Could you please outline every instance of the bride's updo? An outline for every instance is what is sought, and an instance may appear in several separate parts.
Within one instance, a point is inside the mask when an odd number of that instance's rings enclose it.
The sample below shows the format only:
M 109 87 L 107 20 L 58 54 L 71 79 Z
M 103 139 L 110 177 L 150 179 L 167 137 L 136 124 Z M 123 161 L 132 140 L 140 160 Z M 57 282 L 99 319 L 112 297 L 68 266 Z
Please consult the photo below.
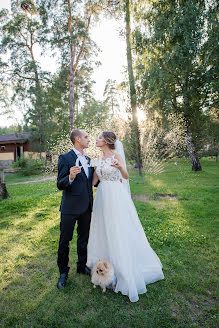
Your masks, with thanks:
M 115 148 L 116 136 L 114 132 L 104 131 L 103 130 L 102 135 L 104 140 L 108 145 L 110 149 L 114 150 Z

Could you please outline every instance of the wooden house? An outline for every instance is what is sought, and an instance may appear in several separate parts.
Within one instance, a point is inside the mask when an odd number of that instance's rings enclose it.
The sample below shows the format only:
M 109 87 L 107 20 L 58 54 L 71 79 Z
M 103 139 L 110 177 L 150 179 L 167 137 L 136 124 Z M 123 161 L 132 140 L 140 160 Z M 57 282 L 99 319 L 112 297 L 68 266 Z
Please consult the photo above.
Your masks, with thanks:
M 11 167 L 11 164 L 16 161 L 21 157 L 23 156 L 25 158 L 31 157 L 31 158 L 35 159 L 40 157 L 40 153 L 35 151 L 32 143 L 30 139 L 32 133 L 28 132 L 22 132 L 24 133 L 9 134 L 0 136 L 0 167 L 7 168 L 7 167 Z M 44 151 L 42 154 L 42 158 L 46 158 L 46 154 Z

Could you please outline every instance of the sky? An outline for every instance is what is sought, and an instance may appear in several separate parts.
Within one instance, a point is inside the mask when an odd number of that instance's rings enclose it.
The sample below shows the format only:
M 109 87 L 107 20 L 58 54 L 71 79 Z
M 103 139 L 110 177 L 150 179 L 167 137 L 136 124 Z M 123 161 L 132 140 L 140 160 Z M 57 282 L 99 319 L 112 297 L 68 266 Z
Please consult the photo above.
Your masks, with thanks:
M 103 93 L 105 85 L 107 79 L 111 79 L 115 80 L 118 84 L 122 82 L 125 78 L 124 72 L 126 65 L 126 48 L 125 39 L 121 37 L 119 32 L 122 26 L 123 21 L 119 22 L 111 19 L 101 19 L 101 21 L 94 26 L 96 27 L 92 27 L 91 34 L 91 38 L 96 42 L 98 46 L 101 50 L 98 55 L 96 59 L 102 63 L 97 69 L 96 67 L 92 77 L 95 82 L 96 82 L 93 89 L 94 91 L 95 97 L 98 101 L 103 99 Z M 17 122 L 21 122 L 22 116 L 15 108 L 14 113 L 14 119 L 8 119 L 5 115 L 5 117 L 0 116 L 1 121 L 0 126 L 9 126 L 9 125 Z M 0 0 L 0 9 L 5 8 L 10 8 L 10 0 Z

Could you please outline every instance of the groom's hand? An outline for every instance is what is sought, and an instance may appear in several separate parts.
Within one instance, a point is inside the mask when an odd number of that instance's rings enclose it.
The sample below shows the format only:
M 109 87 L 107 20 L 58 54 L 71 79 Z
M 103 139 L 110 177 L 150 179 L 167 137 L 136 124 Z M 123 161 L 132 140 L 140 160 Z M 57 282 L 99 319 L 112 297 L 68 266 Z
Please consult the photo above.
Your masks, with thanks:
M 73 180 L 74 180 L 77 174 L 81 172 L 81 168 L 78 166 L 73 166 L 75 167 L 71 167 L 70 170 L 70 179 Z

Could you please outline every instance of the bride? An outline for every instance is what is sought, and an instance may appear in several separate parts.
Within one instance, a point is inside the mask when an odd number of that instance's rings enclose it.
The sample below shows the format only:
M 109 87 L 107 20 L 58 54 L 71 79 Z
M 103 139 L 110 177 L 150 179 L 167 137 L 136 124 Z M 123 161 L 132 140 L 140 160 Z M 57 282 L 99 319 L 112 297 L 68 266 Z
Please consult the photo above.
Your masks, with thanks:
M 102 132 L 96 140 L 96 146 L 102 150 L 102 156 L 98 159 L 95 172 L 93 178 L 93 186 L 99 182 L 94 203 L 89 236 L 87 266 L 91 269 L 100 259 L 109 261 L 113 264 L 117 281 L 114 291 L 128 296 L 131 302 L 135 302 L 139 299 L 138 294 L 144 294 L 147 290 L 145 285 L 163 279 L 162 265 L 158 257 L 151 247 L 146 237 L 130 195 L 129 185 L 124 152 L 122 143 L 116 139 L 116 135 L 112 132 Z

